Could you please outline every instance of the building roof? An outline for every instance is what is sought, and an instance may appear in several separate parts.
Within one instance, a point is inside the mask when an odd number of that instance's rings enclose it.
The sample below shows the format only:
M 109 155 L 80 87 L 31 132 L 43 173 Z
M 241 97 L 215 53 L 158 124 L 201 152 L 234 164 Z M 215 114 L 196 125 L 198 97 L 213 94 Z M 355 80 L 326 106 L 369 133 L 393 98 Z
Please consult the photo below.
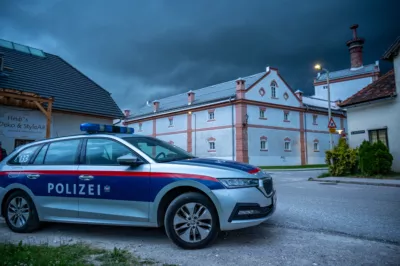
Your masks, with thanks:
M 22 91 L 35 93 L 43 97 L 54 97 L 53 109 L 56 110 L 73 112 L 113 118 L 122 118 L 124 115 L 111 96 L 111 94 L 64 60 L 59 56 L 43 52 L 43 51 L 14 43 L 0 39 L 0 53 L 4 53 L 4 66 L 3 75 L 0 76 L 0 88 L 13 89 Z
M 387 50 L 382 57 L 382 59 L 387 60 L 391 60 L 396 56 L 399 54 L 400 46 L 400 36 L 397 37 L 397 38 Z
M 214 102 L 221 100 L 232 98 L 236 97 L 236 79 L 225 82 L 195 90 L 191 90 L 195 93 L 195 100 L 190 106 L 194 106 Z M 188 107 L 188 97 L 187 92 L 179 94 L 170 96 L 162 99 L 158 99 L 159 103 L 159 112 L 181 109 L 182 108 Z M 136 112 L 132 114 L 129 118 L 136 118 L 147 115 L 153 114 L 153 107 L 152 103 L 148 103 L 150 104 L 146 104 Z M 263 76 L 267 72 L 263 72 L 249 76 L 244 77 L 246 89 L 248 88 Z
M 332 80 L 356 76 L 367 74 L 371 74 L 376 72 L 380 72 L 374 68 L 378 65 L 376 64 L 368 64 L 370 65 L 366 65 L 361 68 L 355 70 L 349 69 L 351 68 L 330 72 L 329 75 L 330 80 Z M 326 80 L 326 73 L 322 73 L 324 74 L 321 74 L 315 78 L 315 82 L 327 81 Z
M 386 98 L 396 96 L 395 77 L 394 72 L 394 68 L 382 76 L 377 80 L 365 87 L 358 92 L 347 99 L 340 104 L 341 107 L 344 107 L 353 105 L 372 101 Z
M 310 96 L 302 96 L 303 104 L 309 107 L 312 107 L 322 109 L 328 109 L 328 102 L 327 100 L 314 97 Z M 340 110 L 340 107 L 337 106 L 336 102 L 332 101 L 331 102 L 331 110 Z

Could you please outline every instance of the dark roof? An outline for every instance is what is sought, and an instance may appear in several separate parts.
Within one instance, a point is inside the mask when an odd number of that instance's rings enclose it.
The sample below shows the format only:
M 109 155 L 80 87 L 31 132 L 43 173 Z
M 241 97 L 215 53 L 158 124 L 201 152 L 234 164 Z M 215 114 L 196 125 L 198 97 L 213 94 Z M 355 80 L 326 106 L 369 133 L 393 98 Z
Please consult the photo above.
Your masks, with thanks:
M 396 96 L 395 77 L 394 72 L 394 68 L 384 75 L 377 80 L 362 89 L 361 90 L 344 101 L 338 106 L 342 107 L 349 106 L 362 103 L 386 98 Z
M 384 54 L 382 57 L 382 59 L 387 60 L 392 60 L 394 56 L 398 55 L 400 48 L 400 36 L 398 36 L 396 40 L 392 44 Z
M 49 53 L 23 46 L 2 40 L 0 40 L 0 53 L 4 53 L 4 66 L 3 75 L 0 76 L 0 88 L 13 89 L 28 92 L 35 93 L 43 97 L 54 97 L 53 109 L 113 118 L 122 118 L 124 115 L 111 96 L 111 94 L 60 57 Z M 12 49 L 6 48 L 10 43 L 13 45 Z

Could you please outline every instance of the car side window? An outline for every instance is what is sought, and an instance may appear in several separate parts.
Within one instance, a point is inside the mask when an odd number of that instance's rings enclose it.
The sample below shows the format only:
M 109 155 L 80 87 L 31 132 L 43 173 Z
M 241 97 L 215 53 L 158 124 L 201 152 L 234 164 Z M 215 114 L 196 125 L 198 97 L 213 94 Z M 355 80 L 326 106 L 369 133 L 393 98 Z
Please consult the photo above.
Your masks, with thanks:
M 23 151 L 19 152 L 17 156 L 16 156 L 8 162 L 9 164 L 16 165 L 24 165 L 29 164 L 30 161 L 39 147 L 41 146 L 37 145 L 21 150 Z
M 44 163 L 44 159 L 48 148 L 50 146 L 47 144 L 43 146 L 42 147 L 41 149 L 34 160 L 32 164 L 36 165 L 40 165 Z
M 70 140 L 57 141 L 50 143 L 45 156 L 43 164 L 46 165 L 70 165 L 75 164 L 76 156 L 77 156 L 80 139 L 74 139 Z
M 119 165 L 117 159 L 118 157 L 129 154 L 134 154 L 128 147 L 116 141 L 110 139 L 100 138 L 88 138 L 86 146 L 86 165 Z

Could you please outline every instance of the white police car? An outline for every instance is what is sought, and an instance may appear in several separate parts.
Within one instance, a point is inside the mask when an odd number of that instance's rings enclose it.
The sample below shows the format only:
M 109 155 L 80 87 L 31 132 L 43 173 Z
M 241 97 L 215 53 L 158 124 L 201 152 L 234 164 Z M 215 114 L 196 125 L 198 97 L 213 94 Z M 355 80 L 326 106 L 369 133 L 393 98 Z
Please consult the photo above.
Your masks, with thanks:
M 158 227 L 164 226 L 168 237 L 178 246 L 189 249 L 203 248 L 216 239 L 219 231 L 226 231 L 258 225 L 270 217 L 276 207 L 276 194 L 271 176 L 252 165 L 231 161 L 195 157 L 183 150 L 156 138 L 133 134 L 132 128 L 87 123 L 80 126 L 86 134 L 42 140 L 19 147 L 0 163 L 0 212 L 10 229 L 15 232 L 26 233 L 38 229 L 41 221 Z

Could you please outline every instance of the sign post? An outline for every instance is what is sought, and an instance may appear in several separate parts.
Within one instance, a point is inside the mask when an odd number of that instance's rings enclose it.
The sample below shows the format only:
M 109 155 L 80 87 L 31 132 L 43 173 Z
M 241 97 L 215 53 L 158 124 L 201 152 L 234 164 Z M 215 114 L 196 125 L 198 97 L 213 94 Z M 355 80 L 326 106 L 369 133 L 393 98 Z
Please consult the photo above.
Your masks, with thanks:
M 333 119 L 333 117 L 331 117 L 328 123 L 328 125 L 329 131 L 331 136 L 330 137 L 330 141 L 332 142 L 333 140 L 332 141 L 332 137 L 331 133 L 332 134 L 336 132 L 336 125 Z M 331 147 L 334 145 L 332 144 L 334 143 L 330 143 Z

